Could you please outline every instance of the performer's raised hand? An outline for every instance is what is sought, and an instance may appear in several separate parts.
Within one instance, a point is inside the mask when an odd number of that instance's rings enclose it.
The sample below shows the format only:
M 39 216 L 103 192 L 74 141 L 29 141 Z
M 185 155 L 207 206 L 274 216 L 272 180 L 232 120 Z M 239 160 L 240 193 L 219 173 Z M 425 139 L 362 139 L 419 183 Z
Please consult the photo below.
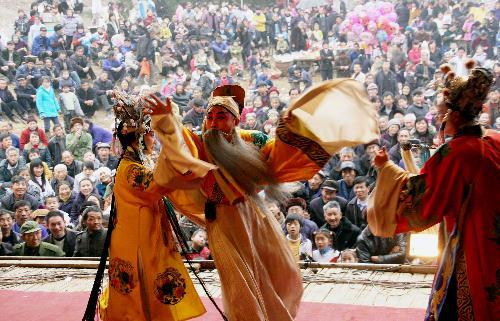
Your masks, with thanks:
M 153 94 L 152 94 L 144 100 L 146 103 L 144 108 L 145 108 L 144 112 L 150 115 L 164 115 L 172 112 L 171 100 L 168 97 L 165 102 L 163 102 Z
M 377 168 L 379 168 L 383 166 L 388 160 L 389 162 L 389 157 L 387 153 L 386 148 L 384 145 L 380 150 L 375 153 L 374 160 L 374 166 Z

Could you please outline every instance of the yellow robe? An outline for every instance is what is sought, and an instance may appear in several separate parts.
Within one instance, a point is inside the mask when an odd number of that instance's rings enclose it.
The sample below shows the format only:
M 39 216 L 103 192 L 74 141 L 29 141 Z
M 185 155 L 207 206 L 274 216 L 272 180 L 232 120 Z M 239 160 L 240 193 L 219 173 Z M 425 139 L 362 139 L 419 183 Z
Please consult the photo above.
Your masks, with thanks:
M 216 203 L 216 220 L 205 222 L 211 249 L 220 278 L 225 313 L 231 321 L 291 321 L 296 315 L 303 290 L 300 272 L 280 227 L 270 213 L 263 212 L 252 199 L 242 194 L 241 190 L 224 170 L 210 163 L 201 138 L 183 127 L 179 120 L 171 114 L 153 116 L 153 127 L 162 144 L 162 149 L 154 176 L 156 183 L 175 191 L 168 193 L 168 197 L 179 211 L 198 223 L 204 223 L 199 219 L 207 200 Z M 238 132 L 242 139 L 258 148 L 278 181 L 289 182 L 310 179 L 340 147 L 367 142 L 377 137 L 375 111 L 357 81 L 336 81 L 313 88 L 293 105 L 293 132 L 281 122 L 277 129 L 277 140 L 269 139 L 260 132 L 239 130 Z M 345 119 L 328 117 L 328 110 L 347 119 L 355 114 L 361 115 L 352 126 L 342 126 Z M 316 117 L 322 117 L 327 127 L 316 130 L 313 125 L 319 121 Z M 332 94 L 336 99 L 344 98 L 335 109 L 332 105 Z M 314 107 L 307 104 L 308 96 L 314 103 Z M 330 93 L 323 100 L 322 93 Z
M 153 178 L 153 173 L 138 162 L 132 150 L 127 150 L 117 170 L 114 192 L 116 202 L 117 218 L 116 225 L 112 235 L 110 250 L 109 285 L 108 307 L 101 313 L 105 321 L 158 321 L 185 320 L 196 317 L 204 313 L 205 309 L 194 287 L 172 239 L 171 229 L 166 219 L 161 197 L 169 191 L 157 185 Z

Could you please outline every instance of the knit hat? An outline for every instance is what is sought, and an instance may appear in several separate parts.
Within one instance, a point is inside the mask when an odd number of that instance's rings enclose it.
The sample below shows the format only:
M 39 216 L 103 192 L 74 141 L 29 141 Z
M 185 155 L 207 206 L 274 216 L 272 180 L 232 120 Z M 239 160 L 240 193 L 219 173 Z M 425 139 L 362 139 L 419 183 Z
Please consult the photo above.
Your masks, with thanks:
M 72 128 L 77 124 L 81 124 L 83 127 L 84 122 L 82 118 L 80 117 L 73 117 L 70 122 L 70 128 Z
M 392 118 L 394 119 L 389 120 L 388 125 L 389 127 L 393 125 L 397 125 L 397 126 L 401 127 L 401 123 L 400 122 L 398 119 Z

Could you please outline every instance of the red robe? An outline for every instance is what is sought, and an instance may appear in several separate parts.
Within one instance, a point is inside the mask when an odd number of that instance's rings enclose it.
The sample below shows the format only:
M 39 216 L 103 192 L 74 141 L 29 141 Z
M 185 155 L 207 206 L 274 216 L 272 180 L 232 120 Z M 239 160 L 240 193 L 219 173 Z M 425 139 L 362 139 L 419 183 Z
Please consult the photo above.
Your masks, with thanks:
M 500 315 L 499 293 L 500 289 L 500 262 L 498 249 L 500 241 L 500 133 L 483 133 L 478 125 L 467 129 L 439 148 L 436 152 L 426 163 L 419 175 L 413 176 L 389 162 L 381 168 L 377 187 L 370 197 L 368 213 L 368 222 L 374 234 L 384 236 L 411 231 L 422 231 L 440 222 L 444 221 L 449 238 L 441 257 L 426 315 L 426 320 L 493 320 Z

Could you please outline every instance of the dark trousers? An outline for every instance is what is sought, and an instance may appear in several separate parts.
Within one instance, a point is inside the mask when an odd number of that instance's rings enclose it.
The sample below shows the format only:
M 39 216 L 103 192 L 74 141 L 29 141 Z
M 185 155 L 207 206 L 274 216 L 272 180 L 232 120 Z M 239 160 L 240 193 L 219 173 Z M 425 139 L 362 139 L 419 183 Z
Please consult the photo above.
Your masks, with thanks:
M 36 104 L 34 100 L 30 98 L 18 98 L 18 102 L 22 107 L 22 108 L 28 112 L 37 110 L 36 109 Z
M 86 117 L 93 117 L 95 113 L 97 107 L 96 104 L 92 105 L 82 104 L 81 106 L 82 110 Z M 108 104 L 109 106 L 109 103 Z
M 7 102 L 2 102 L 1 104 L 1 108 L 4 113 L 11 119 L 13 118 L 13 110 L 15 110 L 20 116 L 24 116 L 24 115 L 26 112 L 22 107 L 17 101 L 13 101 L 6 103 Z
M 70 132 L 70 122 L 72 118 L 77 116 L 76 112 L 74 110 L 72 111 L 66 111 L 64 114 L 64 126 L 67 134 L 68 133 Z
M 320 70 L 321 77 L 322 81 L 330 80 L 333 79 L 333 70 L 328 70 L 329 69 L 325 70 Z

